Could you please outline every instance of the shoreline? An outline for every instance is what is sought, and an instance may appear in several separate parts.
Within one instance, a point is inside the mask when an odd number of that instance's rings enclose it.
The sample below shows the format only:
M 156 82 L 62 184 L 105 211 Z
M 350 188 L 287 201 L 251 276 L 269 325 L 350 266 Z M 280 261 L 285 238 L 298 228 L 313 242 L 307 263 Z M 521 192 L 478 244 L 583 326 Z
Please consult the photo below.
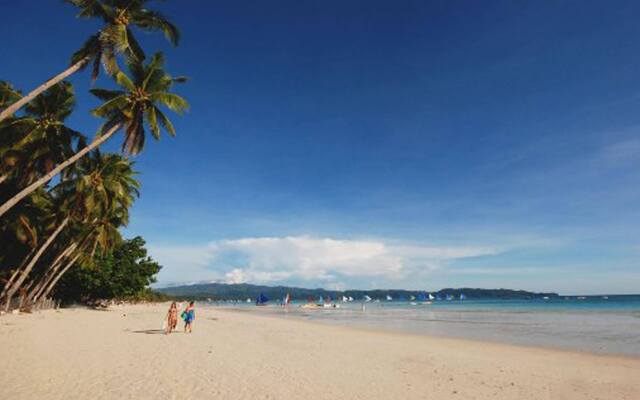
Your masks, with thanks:
M 559 331 L 554 324 L 565 321 L 552 320 L 523 321 L 496 322 L 494 313 L 476 314 L 475 321 L 459 320 L 455 317 L 432 316 L 425 319 L 419 315 L 406 319 L 398 319 L 392 315 L 383 315 L 372 313 L 373 319 L 353 309 L 349 310 L 303 309 L 293 306 L 286 314 L 281 307 L 252 307 L 222 306 L 215 309 L 229 310 L 261 316 L 272 316 L 276 318 L 289 318 L 336 327 L 343 327 L 373 332 L 378 331 L 436 338 L 466 340 L 484 343 L 491 343 L 529 348 L 538 348 L 579 353 L 640 359 L 640 347 L 633 332 L 640 327 L 640 320 L 633 320 L 631 325 L 625 325 L 624 332 L 625 337 L 617 337 L 624 321 L 610 321 L 592 316 L 587 319 L 573 320 Z M 599 325 L 619 326 L 608 332 L 598 331 L 592 326 L 583 331 L 584 324 L 593 324 L 595 318 Z M 617 336 L 616 340 L 608 339 Z M 503 333 L 501 329 L 509 330 Z
M 167 304 L 115 306 L 108 311 L 77 309 L 50 310 L 32 314 L 7 315 L 0 318 L 0 340 L 7 345 L 0 347 L 0 394 L 4 398 L 35 399 L 133 398 L 140 399 L 186 399 L 215 397 L 229 399 L 275 399 L 308 398 L 321 399 L 454 398 L 459 395 L 469 399 L 606 399 L 635 400 L 640 398 L 640 360 L 633 358 L 508 345 L 496 343 L 335 326 L 295 318 L 261 315 L 221 308 L 198 308 L 193 333 L 164 335 L 160 329 Z
M 398 329 L 360 325 L 349 325 L 337 323 L 327 322 L 320 319 L 306 319 L 300 316 L 292 315 L 292 320 L 303 323 L 350 330 L 365 332 L 372 334 L 385 334 L 410 337 L 415 338 L 423 338 L 437 340 L 466 343 L 479 345 L 488 344 L 508 347 L 516 349 L 545 350 L 553 352 L 562 352 L 570 354 L 582 355 L 609 358 L 616 358 L 640 361 L 640 355 L 611 352 L 599 352 L 569 348 L 558 346 L 531 345 L 515 344 L 496 340 L 458 337 L 425 333 L 420 333 L 409 331 L 405 331 Z M 280 315 L 274 310 L 261 310 L 263 309 L 252 310 L 239 308 L 211 307 L 218 311 L 243 314 L 247 314 L 261 318 L 278 319 L 287 319 L 287 315 Z

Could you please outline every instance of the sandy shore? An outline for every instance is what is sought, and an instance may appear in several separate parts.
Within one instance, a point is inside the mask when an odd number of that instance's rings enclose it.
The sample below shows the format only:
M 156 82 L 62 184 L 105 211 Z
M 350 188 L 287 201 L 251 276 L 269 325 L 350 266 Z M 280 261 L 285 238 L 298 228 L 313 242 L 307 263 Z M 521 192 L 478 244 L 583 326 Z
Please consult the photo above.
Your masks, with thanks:
M 635 359 L 510 346 L 488 343 L 366 331 L 310 323 L 302 321 L 211 309 L 199 309 L 193 334 L 174 334 L 167 336 L 159 332 L 165 310 L 164 306 L 129 306 L 109 311 L 73 310 L 50 311 L 29 315 L 0 316 L 0 398 L 5 399 L 298 399 L 521 399 L 597 399 L 640 400 L 640 360 Z

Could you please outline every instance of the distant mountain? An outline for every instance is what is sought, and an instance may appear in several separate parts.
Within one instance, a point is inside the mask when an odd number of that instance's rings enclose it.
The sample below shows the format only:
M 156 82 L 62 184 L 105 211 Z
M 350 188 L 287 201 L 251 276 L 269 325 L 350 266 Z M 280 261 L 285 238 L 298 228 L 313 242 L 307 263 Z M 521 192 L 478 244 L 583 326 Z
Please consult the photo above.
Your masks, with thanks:
M 171 287 L 155 289 L 160 292 L 178 298 L 193 299 L 234 300 L 244 300 L 248 298 L 254 299 L 262 293 L 270 299 L 282 299 L 288 292 L 294 300 L 306 300 L 310 298 L 317 299 L 320 295 L 324 298 L 330 297 L 335 299 L 343 296 L 352 297 L 357 300 L 362 299 L 365 295 L 375 299 L 386 299 L 387 294 L 395 300 L 403 299 L 408 300 L 413 296 L 417 298 L 420 294 L 431 293 L 434 297 L 439 296 L 444 300 L 448 295 L 458 299 L 462 293 L 468 299 L 533 299 L 547 297 L 551 298 L 559 296 L 555 293 L 538 293 L 519 290 L 501 289 L 451 288 L 442 289 L 436 292 L 391 289 L 387 290 L 348 290 L 342 291 L 328 290 L 319 288 L 315 289 L 281 286 L 267 286 L 247 284 L 206 283 Z

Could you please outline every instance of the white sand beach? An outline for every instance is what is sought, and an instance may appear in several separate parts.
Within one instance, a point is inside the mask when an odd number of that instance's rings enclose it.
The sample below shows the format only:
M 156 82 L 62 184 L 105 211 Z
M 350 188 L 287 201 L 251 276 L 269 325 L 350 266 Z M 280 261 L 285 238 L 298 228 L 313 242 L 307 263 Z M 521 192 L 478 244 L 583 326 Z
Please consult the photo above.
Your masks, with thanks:
M 640 400 L 640 359 L 598 355 L 384 332 L 377 332 L 325 325 L 297 320 L 215 309 L 199 309 L 193 334 L 178 333 L 167 336 L 160 331 L 166 305 L 136 305 L 102 311 L 71 309 L 0 317 L 0 398 L 5 399 L 321 399 L 554 399 L 601 399 Z

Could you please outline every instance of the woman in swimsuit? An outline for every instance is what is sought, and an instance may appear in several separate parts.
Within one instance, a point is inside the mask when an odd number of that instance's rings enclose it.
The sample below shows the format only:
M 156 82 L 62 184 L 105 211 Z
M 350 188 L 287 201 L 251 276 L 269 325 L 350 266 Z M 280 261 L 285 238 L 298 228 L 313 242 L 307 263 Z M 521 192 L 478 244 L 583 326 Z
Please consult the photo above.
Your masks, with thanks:
M 169 310 L 167 314 L 167 325 L 165 331 L 166 335 L 170 333 L 175 329 L 177 325 L 178 315 L 178 311 L 176 302 L 172 302 L 172 303 Z
M 195 319 L 195 314 L 194 303 L 195 302 L 191 301 L 188 307 L 185 309 L 184 314 L 184 319 L 185 325 L 184 329 L 185 333 L 191 333 L 192 331 L 192 324 Z

